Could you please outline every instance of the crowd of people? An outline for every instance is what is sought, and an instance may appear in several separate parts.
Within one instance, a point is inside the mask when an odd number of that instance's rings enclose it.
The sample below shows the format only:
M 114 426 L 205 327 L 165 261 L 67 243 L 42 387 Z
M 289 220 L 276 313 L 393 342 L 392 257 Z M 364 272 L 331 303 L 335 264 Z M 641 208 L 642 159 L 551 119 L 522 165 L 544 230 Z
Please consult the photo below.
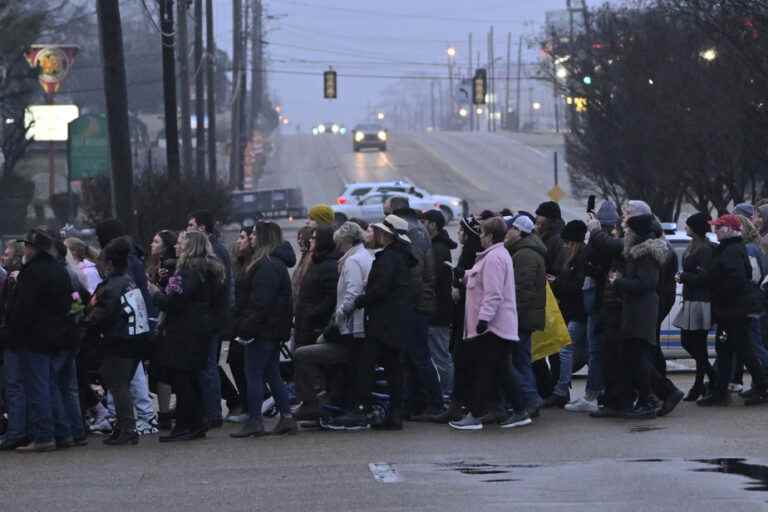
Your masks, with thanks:
M 86 445 L 90 433 L 102 433 L 105 445 L 136 445 L 142 435 L 160 434 L 159 442 L 195 441 L 227 422 L 240 424 L 231 438 L 292 434 L 309 425 L 331 430 L 402 429 L 404 420 L 443 423 L 459 430 L 479 430 L 492 423 L 508 429 L 531 424 L 544 408 L 557 407 L 601 418 L 645 419 L 670 414 L 683 399 L 704 406 L 727 406 L 738 391 L 747 406 L 768 402 L 766 375 L 768 364 L 766 298 L 763 287 L 768 275 L 768 206 L 741 204 L 715 220 L 700 212 L 685 220 L 690 242 L 680 262 L 649 205 L 631 200 L 621 210 L 608 199 L 583 219 L 565 222 L 557 202 L 542 203 L 534 212 L 502 210 L 459 219 L 458 243 L 450 238 L 442 211 L 415 212 L 405 197 L 390 197 L 385 204 L 386 218 L 371 225 L 354 218 L 338 226 L 329 205 L 312 207 L 307 225 L 298 231 L 298 256 L 275 221 L 243 226 L 230 252 L 225 248 L 210 212 L 194 212 L 184 230 L 157 232 L 146 256 L 117 219 L 106 220 L 96 227 L 99 249 L 43 229 L 31 229 L 24 240 L 7 242 L 0 266 L 0 342 L 2 346 L 2 451 L 41 452 Z M 695 385 L 685 394 L 668 378 L 660 341 L 661 324 L 673 309 L 678 283 L 682 283 L 683 301 L 672 322 L 680 329 L 682 345 L 696 363 Z M 587 366 L 585 395 L 572 397 L 572 375 Z M 552 347 L 547 337 L 558 324 L 567 330 L 566 340 Z M 711 365 L 707 340 L 716 334 L 716 363 Z M 274 427 L 266 430 L 263 415 L 280 415 Z M 751 375 L 751 389 L 743 389 L 743 368 Z M 219 362 L 226 341 L 226 365 Z

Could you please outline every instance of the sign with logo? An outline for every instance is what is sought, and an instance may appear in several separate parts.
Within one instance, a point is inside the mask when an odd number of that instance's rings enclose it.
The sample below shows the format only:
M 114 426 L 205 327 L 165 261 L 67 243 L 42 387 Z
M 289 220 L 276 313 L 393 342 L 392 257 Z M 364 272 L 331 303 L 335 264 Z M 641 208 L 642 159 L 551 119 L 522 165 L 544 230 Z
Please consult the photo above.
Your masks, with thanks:
M 68 136 L 67 130 L 68 124 L 79 116 L 79 108 L 75 105 L 31 105 L 26 108 L 25 113 L 24 122 L 27 129 L 26 136 L 28 140 L 33 139 L 36 141 L 66 141 Z
M 97 176 L 107 173 L 111 166 L 106 116 L 94 114 L 81 116 L 68 124 L 69 138 L 67 152 L 68 156 L 69 180 L 74 181 Z
M 29 50 L 24 54 L 31 68 L 39 68 L 40 72 L 38 78 L 41 85 L 46 94 L 51 95 L 55 94 L 59 89 L 63 81 L 69 74 L 78 50 L 78 46 L 66 45 L 32 45 Z

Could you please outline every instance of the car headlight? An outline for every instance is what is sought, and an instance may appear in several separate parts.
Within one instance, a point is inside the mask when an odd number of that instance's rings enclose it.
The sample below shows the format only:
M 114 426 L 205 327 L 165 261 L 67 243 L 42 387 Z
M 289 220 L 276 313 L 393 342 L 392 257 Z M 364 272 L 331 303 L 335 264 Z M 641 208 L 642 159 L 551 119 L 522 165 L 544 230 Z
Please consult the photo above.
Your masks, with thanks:
M 333 134 L 337 134 L 338 133 L 340 128 L 338 125 L 334 124 L 333 126 L 332 124 L 331 130 Z
M 326 128 L 324 124 L 323 126 L 322 124 L 318 126 L 318 132 L 321 133 L 321 134 L 326 132 Z
M 312 130 L 312 134 L 316 136 L 319 132 L 318 128 L 313 128 Z
M 365 135 L 363 132 L 357 131 L 354 136 L 354 140 L 357 142 L 360 142 L 364 140 L 365 136 Z
M 384 131 L 379 131 L 377 135 L 380 140 L 385 141 L 387 140 L 387 133 Z

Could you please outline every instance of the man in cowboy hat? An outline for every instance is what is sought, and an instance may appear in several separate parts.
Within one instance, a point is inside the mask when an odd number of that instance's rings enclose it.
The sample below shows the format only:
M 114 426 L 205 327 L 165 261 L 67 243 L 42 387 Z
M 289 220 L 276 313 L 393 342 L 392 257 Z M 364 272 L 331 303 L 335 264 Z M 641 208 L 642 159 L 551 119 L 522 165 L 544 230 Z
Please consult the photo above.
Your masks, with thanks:
M 378 361 L 384 364 L 391 391 L 390 410 L 382 427 L 389 429 L 402 429 L 402 392 L 403 384 L 400 357 L 404 329 L 408 328 L 404 320 L 414 307 L 410 271 L 417 263 L 411 251 L 411 241 L 408 235 L 408 223 L 398 216 L 388 215 L 383 222 L 372 225 L 376 247 L 381 249 L 376 255 L 368 279 L 365 292 L 355 300 L 355 308 L 365 308 L 366 314 L 365 337 L 356 367 L 355 388 L 354 392 L 356 406 L 348 413 L 333 419 L 322 425 L 333 430 L 359 430 L 370 427 L 366 412 L 374 379 L 374 368 Z
M 57 338 L 69 328 L 72 289 L 70 277 L 66 270 L 52 254 L 54 239 L 42 229 L 32 229 L 23 241 L 25 249 L 23 266 L 17 278 L 17 286 L 9 307 L 8 318 L 11 338 L 20 352 L 25 373 L 23 381 L 27 400 L 27 410 L 30 420 L 30 442 L 22 445 L 20 438 L 17 451 L 35 452 L 52 451 L 56 449 L 54 434 L 53 398 L 51 394 L 51 357 L 55 350 Z M 10 450 L 11 445 L 2 447 Z M 13 406 L 8 411 L 16 410 Z

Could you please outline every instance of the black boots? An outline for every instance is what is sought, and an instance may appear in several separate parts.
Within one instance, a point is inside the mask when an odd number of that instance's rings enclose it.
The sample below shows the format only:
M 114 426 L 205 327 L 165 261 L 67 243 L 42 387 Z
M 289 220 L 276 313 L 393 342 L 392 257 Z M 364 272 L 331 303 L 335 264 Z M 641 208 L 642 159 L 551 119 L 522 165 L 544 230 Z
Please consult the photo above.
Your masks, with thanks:
M 263 422 L 260 418 L 259 420 L 251 420 L 245 423 L 242 427 L 240 431 L 235 433 L 230 434 L 230 437 L 235 438 L 239 438 L 258 437 L 266 435 L 263 424 Z
M 129 430 L 115 429 L 110 437 L 104 440 L 103 444 L 111 446 L 130 445 L 137 445 L 139 441 L 139 434 L 134 430 Z

